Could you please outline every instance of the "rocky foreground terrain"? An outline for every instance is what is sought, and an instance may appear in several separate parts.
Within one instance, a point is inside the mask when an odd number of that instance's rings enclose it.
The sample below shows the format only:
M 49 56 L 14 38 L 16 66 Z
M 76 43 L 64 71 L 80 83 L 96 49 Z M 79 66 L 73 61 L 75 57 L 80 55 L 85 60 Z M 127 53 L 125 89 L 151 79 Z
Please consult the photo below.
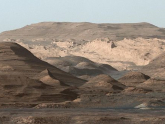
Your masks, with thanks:
M 25 109 L 11 109 L 9 110 L 1 110 L 0 117 L 1 115 L 0 121 L 3 121 L 4 124 L 164 124 L 165 118 L 164 114 L 164 110 L 159 109 L 157 110 L 142 110 L 144 111 L 138 110 L 123 110 L 103 109 L 41 109 L 36 110 L 34 109 L 29 110 Z
M 164 29 L 147 23 L 129 24 L 102 24 L 80 23 L 39 23 L 24 27 L 16 30 L 4 32 L 0 34 L 0 109 L 0 123 L 9 124 L 48 124 L 71 123 L 82 124 L 89 123 L 93 124 L 124 123 L 147 123 L 151 124 L 164 123 L 165 91 L 164 64 L 165 38 Z

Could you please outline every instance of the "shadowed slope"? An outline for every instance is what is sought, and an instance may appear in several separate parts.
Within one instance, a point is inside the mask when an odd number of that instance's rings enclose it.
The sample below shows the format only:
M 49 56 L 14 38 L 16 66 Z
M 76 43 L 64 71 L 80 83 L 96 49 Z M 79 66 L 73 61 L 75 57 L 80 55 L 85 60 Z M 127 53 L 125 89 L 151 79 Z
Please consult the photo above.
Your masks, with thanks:
M 3 107 L 4 104 L 23 103 L 28 104 L 32 104 L 32 103 L 36 104 L 44 102 L 64 102 L 69 100 L 73 100 L 77 98 L 77 93 L 73 91 L 71 86 L 81 86 L 85 81 L 77 78 L 41 60 L 36 57 L 27 50 L 19 45 L 15 43 L 0 43 L 0 67 L 3 69 L 0 69 L 0 107 Z M 33 77 L 38 77 L 34 79 Z
M 45 62 L 40 60 L 27 50 L 21 46 L 15 43 L 0 43 L 0 65 L 1 67 L 5 67 L 7 66 L 12 68 L 12 70 L 10 69 L 11 70 L 0 71 L 0 75 L 2 74 L 6 74 L 11 73 L 9 74 L 15 75 L 26 76 L 31 78 L 35 75 L 46 69 L 49 69 L 52 73 L 52 74 L 56 79 L 65 83 L 72 86 L 78 86 L 82 85 L 85 81 L 77 78 L 49 64 Z
M 56 79 L 55 78 L 51 72 L 47 69 L 43 71 L 34 77 L 34 79 L 37 79 L 48 85 L 53 86 L 59 86 L 57 87 L 65 86 L 69 86 Z
M 64 57 L 52 57 L 44 59 L 44 60 L 53 65 L 59 68 L 76 76 L 84 76 L 82 75 L 95 76 L 101 74 L 111 74 L 115 72 L 117 72 L 117 70 L 111 66 L 107 64 L 99 64 L 92 61 L 86 58 L 78 56 L 66 56 Z

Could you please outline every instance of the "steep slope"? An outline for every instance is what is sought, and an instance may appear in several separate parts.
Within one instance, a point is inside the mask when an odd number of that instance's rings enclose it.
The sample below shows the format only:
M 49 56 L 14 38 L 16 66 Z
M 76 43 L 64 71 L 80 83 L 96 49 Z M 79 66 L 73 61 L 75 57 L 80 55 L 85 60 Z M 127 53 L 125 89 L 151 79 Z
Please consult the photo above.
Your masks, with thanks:
M 26 76 L 31 78 L 35 75 L 46 69 L 50 70 L 56 79 L 65 83 L 72 86 L 79 86 L 83 84 L 84 82 L 84 81 L 73 76 L 45 62 L 40 60 L 27 50 L 19 45 L 15 43 L 0 43 L 0 67 L 4 68 L 0 71 L 0 75 L 9 74 L 15 75 Z M 5 71 L 2 71 L 4 70 L 5 68 Z
M 68 101 L 76 99 L 79 95 L 74 91 L 72 90 L 75 89 L 71 86 L 78 87 L 85 83 L 85 81 L 75 77 L 70 74 L 63 71 L 45 62 L 40 60 L 27 50 L 21 46 L 15 43 L 0 43 L 0 98 L 0 107 L 11 106 L 15 106 L 20 107 L 25 105 L 27 107 L 31 107 L 34 105 L 45 102 L 52 102 L 56 103 Z
M 165 37 L 165 29 L 159 28 L 151 24 L 147 23 L 117 24 L 104 24 L 85 23 L 87 22 L 81 23 L 61 22 L 41 22 L 43 23 L 31 24 L 33 25 L 28 25 L 20 29 L 4 32 L 0 35 L 0 39 L 2 40 L 7 38 L 16 39 L 21 39 L 28 40 L 33 39 L 37 40 L 52 39 L 60 39 L 67 40 L 65 39 L 88 40 L 93 40 L 97 38 L 106 37 L 112 38 L 110 39 L 113 40 L 121 40 L 125 38 L 133 39 L 136 38 L 140 37 L 147 38 L 157 38 L 164 39 Z

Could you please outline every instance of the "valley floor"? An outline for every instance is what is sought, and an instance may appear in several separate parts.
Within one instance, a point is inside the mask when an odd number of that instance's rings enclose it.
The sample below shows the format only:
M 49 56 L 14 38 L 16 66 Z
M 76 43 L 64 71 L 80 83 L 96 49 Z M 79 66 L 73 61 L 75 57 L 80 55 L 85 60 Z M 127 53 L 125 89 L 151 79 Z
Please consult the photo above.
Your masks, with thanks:
M 106 108 L 102 109 L 74 109 L 12 109 L 6 108 L 8 109 L 1 109 L 0 112 L 0 123 L 3 124 L 112 124 L 141 124 L 163 124 L 165 120 L 165 112 L 163 108 L 149 110 L 129 109 L 110 109 Z

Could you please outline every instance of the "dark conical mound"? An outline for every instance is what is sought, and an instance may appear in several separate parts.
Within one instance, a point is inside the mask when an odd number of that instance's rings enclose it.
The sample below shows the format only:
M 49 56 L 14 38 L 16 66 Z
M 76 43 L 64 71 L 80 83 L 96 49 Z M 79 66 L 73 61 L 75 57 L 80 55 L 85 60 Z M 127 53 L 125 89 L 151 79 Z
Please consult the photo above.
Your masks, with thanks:
M 113 48 L 117 47 L 114 42 L 111 41 L 110 43 L 110 47 Z
M 139 84 L 144 82 L 150 78 L 150 77 L 140 72 L 130 72 L 128 73 L 118 80 L 120 82 L 126 85 L 127 86 L 135 86 Z
M 122 90 L 126 87 L 125 86 L 117 81 L 111 77 L 107 75 L 101 75 L 97 76 L 93 78 L 83 85 L 82 87 L 97 88 L 103 89 L 116 90 Z

